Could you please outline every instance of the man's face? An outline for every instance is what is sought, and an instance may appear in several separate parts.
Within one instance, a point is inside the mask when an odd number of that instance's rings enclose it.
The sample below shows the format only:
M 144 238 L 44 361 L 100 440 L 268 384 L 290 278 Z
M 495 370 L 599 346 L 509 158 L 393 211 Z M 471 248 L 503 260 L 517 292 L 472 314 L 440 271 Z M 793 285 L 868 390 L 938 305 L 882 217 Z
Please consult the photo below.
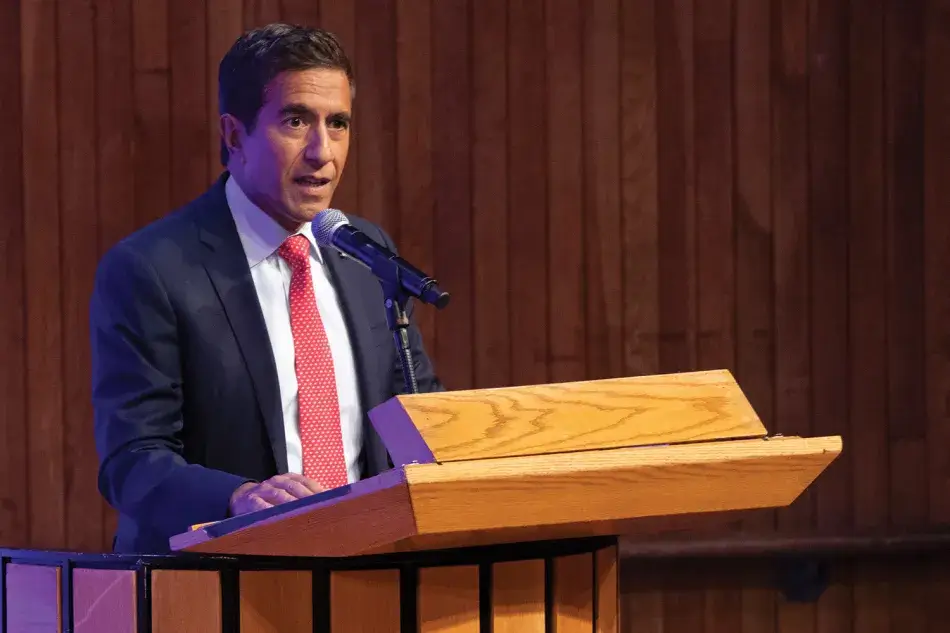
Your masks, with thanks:
M 351 89 L 345 73 L 339 70 L 311 69 L 281 73 L 267 85 L 262 106 L 253 130 L 249 135 L 238 120 L 228 115 L 222 116 L 222 132 L 232 151 L 229 168 L 250 199 L 285 228 L 292 231 L 302 223 L 311 221 L 317 213 L 327 208 L 343 173 L 350 143 Z

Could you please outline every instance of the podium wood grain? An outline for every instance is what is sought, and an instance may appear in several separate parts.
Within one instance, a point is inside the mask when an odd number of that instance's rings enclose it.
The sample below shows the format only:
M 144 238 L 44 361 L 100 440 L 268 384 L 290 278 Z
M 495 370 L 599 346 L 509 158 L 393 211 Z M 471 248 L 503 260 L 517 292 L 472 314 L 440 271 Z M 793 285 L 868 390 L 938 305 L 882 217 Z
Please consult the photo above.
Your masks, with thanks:
M 492 565 L 492 633 L 545 633 L 545 564 L 543 560 L 511 561 Z
M 554 560 L 553 595 L 553 606 L 554 630 L 558 633 L 589 633 L 593 630 L 594 607 L 594 559 L 591 553 L 560 557 Z
M 331 633 L 400 633 L 400 572 L 394 569 L 367 571 L 346 571 L 332 572 L 330 584 L 331 596 Z
M 313 593 L 312 574 L 307 571 L 241 571 L 239 580 L 240 602 L 240 633 L 311 633 L 313 629 Z
M 206 633 L 210 631 L 220 631 L 222 627 L 222 617 L 220 575 L 217 571 L 163 570 L 152 571 L 152 633 Z
M 479 567 L 475 565 L 434 567 L 419 570 L 418 595 L 418 632 L 423 633 L 479 633 Z
M 370 413 L 378 429 L 393 426 L 393 435 L 420 435 L 438 462 L 577 451 L 733 438 L 765 436 L 766 429 L 728 370 L 710 371 L 529 386 L 405 395 L 398 396 Z M 400 463 L 400 442 L 389 442 L 395 460 Z

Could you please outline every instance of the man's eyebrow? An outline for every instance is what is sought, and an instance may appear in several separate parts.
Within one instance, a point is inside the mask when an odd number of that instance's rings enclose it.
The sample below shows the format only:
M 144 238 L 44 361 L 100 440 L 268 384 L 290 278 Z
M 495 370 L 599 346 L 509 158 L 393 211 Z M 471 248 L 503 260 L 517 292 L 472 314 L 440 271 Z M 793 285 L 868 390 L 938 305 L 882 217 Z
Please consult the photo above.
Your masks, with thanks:
M 292 103 L 286 105 L 280 109 L 280 115 L 313 115 L 312 111 L 303 104 L 296 103 Z

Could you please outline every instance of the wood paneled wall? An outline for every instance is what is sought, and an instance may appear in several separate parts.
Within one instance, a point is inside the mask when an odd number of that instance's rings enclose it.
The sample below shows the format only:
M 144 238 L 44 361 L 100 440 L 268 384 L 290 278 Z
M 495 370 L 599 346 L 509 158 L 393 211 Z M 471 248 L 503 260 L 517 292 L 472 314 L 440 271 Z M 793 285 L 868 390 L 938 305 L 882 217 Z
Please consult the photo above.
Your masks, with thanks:
M 98 497 L 89 400 L 87 305 L 97 258 L 117 239 L 201 192 L 220 171 L 215 122 L 217 61 L 242 29 L 279 19 L 321 25 L 341 35 L 358 72 L 354 148 L 336 206 L 383 223 L 409 260 L 438 276 L 455 299 L 445 313 L 419 312 L 428 345 L 449 388 L 481 387 L 725 367 L 733 369 L 771 431 L 789 434 L 843 434 L 845 455 L 798 504 L 746 529 L 847 533 L 853 529 L 916 529 L 950 521 L 950 210 L 950 87 L 943 67 L 950 62 L 950 0 L 42 0 L 0 1 L 0 246 L 0 544 L 97 550 L 110 544 L 112 516 Z

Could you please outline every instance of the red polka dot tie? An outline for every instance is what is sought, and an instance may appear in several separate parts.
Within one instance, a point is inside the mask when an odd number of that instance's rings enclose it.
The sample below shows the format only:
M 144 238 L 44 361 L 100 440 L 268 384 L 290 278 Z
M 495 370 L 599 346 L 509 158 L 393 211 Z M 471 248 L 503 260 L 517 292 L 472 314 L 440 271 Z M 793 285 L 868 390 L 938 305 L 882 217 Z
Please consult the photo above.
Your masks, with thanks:
M 292 235 L 282 244 L 277 253 L 289 264 L 292 271 L 291 284 L 289 292 L 292 334 L 294 341 L 296 375 L 298 386 L 299 429 L 301 438 L 303 458 L 303 474 L 329 489 L 347 484 L 347 474 L 342 444 L 340 414 L 333 361 L 326 333 L 317 307 L 309 259 L 310 242 L 302 235 Z

